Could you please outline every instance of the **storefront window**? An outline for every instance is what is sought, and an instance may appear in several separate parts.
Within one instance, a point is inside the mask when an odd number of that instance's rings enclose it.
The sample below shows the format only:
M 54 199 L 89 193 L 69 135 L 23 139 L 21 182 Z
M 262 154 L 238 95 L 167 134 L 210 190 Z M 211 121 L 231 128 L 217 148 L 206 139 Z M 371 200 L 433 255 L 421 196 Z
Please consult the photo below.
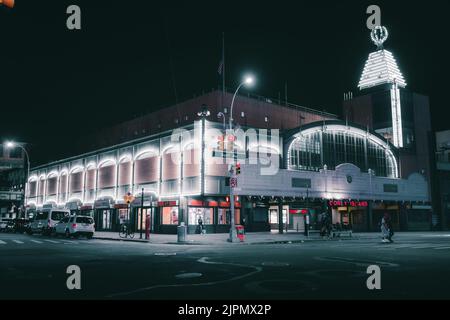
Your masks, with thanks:
M 228 218 L 229 216 L 229 210 L 227 209 L 219 208 L 218 211 L 218 222 L 216 223 L 224 225 L 225 224 L 229 224 Z
M 230 224 L 230 215 L 231 211 L 230 209 L 220 208 L 218 210 L 218 219 L 217 224 L 222 224 L 222 225 L 226 224 Z M 240 224 L 240 209 L 236 208 L 235 209 L 235 225 Z
M 178 207 L 163 207 L 162 214 L 162 224 L 165 225 L 178 225 Z
M 270 209 L 270 212 L 269 217 L 270 221 L 268 221 L 272 224 L 278 224 L 278 208 L 276 209 Z M 285 209 L 283 209 L 283 223 L 286 223 L 287 221 L 287 210 Z
M 198 225 L 199 220 L 201 219 L 204 225 L 208 225 L 213 224 L 213 209 L 211 208 L 189 208 L 189 224 L 192 225 Z
M 118 211 L 119 221 L 120 219 L 120 224 L 126 223 L 129 219 L 128 213 L 128 209 L 119 209 Z

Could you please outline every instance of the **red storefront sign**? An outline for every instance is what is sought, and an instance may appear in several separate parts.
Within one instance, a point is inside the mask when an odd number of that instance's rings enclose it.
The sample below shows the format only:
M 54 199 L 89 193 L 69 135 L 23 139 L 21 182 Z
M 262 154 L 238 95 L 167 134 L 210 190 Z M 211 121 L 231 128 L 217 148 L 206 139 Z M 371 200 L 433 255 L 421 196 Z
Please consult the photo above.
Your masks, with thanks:
M 160 201 L 158 202 L 157 203 L 158 207 L 171 207 L 178 206 L 178 202 L 176 201 Z
M 330 207 L 368 207 L 368 201 L 364 201 L 340 200 L 331 200 L 327 202 Z
M 290 209 L 289 212 L 291 214 L 300 214 L 304 215 L 308 214 L 308 209 Z

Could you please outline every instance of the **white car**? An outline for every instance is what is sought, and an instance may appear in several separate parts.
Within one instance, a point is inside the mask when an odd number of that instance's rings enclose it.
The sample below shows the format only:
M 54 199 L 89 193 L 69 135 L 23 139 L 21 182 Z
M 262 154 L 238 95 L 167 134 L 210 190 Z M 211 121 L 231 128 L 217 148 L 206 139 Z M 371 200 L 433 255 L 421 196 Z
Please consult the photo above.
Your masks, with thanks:
M 36 233 L 40 233 L 44 235 L 51 235 L 55 231 L 55 227 L 57 223 L 70 214 L 70 211 L 66 210 L 58 209 L 51 209 L 49 210 L 45 210 L 37 213 L 35 219 L 31 223 L 30 227 L 28 231 L 29 234 Z
M 88 216 L 73 216 L 69 217 L 66 217 L 56 224 L 55 229 L 55 235 L 64 235 L 68 238 L 73 236 L 74 237 L 78 237 L 81 235 L 85 235 L 89 240 L 93 237 L 95 230 L 95 226 L 93 218 Z
M 0 232 L 6 232 L 8 228 L 8 223 L 13 219 L 9 219 L 5 218 L 7 219 L 2 219 L 0 222 Z

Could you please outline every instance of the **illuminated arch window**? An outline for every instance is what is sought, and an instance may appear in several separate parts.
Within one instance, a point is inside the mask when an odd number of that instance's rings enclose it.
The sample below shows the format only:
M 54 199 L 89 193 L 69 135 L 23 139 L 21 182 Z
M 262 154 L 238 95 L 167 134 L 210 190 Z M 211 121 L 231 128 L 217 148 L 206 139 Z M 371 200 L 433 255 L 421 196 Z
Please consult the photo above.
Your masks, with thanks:
M 132 170 L 132 166 L 131 157 L 123 157 L 119 162 L 119 174 L 118 185 L 121 186 L 126 186 L 131 185 Z
M 35 198 L 37 195 L 37 186 L 38 182 L 37 177 L 33 177 L 35 178 L 30 178 L 28 184 L 27 196 L 31 198 Z
M 374 170 L 376 175 L 379 176 L 398 178 L 398 166 L 397 161 L 389 145 L 377 136 L 355 127 L 344 125 L 326 125 L 324 130 L 321 125 L 307 129 L 294 135 L 290 141 L 288 149 L 288 169 L 295 170 L 318 171 L 327 165 L 328 169 L 334 170 L 339 164 L 349 163 L 353 164 L 360 168 L 365 173 L 370 169 Z
M 83 190 L 83 186 L 84 172 L 82 167 L 77 167 L 72 170 L 70 176 L 70 182 L 69 189 L 71 193 L 77 192 L 81 192 Z
M 47 182 L 46 189 L 47 187 L 46 194 L 49 196 L 58 194 L 57 193 L 57 187 L 58 177 L 57 173 L 50 173 L 47 178 Z
M 157 182 L 159 179 L 159 158 L 156 152 L 152 151 L 147 151 L 140 154 L 136 157 L 135 163 L 135 167 L 134 180 L 136 184 L 143 184 Z
M 170 147 L 163 152 L 162 159 L 162 180 L 172 180 L 179 179 L 180 175 L 180 154 L 178 148 L 174 147 Z
M 116 165 L 115 161 L 112 160 L 108 160 L 100 164 L 98 171 L 98 189 L 112 188 L 115 187 L 116 183 Z

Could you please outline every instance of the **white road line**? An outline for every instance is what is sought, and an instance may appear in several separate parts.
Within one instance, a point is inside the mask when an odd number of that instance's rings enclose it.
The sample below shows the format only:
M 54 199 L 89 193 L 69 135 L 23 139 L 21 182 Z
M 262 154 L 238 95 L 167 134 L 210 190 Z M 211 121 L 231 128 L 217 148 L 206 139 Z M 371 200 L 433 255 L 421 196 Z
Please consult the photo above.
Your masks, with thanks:
M 434 248 L 437 246 L 435 245 L 416 245 L 414 246 L 410 246 L 409 249 L 423 249 Z
M 450 247 L 437 247 L 433 249 L 437 250 L 446 250 L 450 249 Z
M 17 240 L 11 240 L 14 242 L 18 244 L 24 244 L 24 242 Z
M 42 241 L 34 240 L 30 240 L 30 241 L 38 244 L 42 244 L 43 242 Z
M 6 244 L 6 242 L 5 242 L 1 240 L 0 239 L 0 244 Z
M 63 240 L 63 243 L 66 244 L 80 244 L 78 242 L 74 241 Z
M 56 244 L 60 244 L 60 242 L 51 240 L 44 240 L 44 241 Z

